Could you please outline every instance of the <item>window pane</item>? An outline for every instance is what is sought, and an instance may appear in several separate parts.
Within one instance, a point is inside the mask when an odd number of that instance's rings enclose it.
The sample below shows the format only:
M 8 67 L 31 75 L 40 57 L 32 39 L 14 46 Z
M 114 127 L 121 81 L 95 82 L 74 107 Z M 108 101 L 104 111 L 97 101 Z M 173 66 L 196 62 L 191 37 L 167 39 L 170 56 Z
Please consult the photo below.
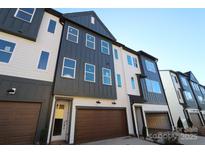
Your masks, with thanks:
M 104 41 L 101 42 L 101 46 L 102 46 L 106 48 L 108 48 L 109 44 L 108 42 Z
M 136 67 L 138 67 L 137 63 L 137 59 L 133 57 L 133 63 L 134 67 L 138 68 Z
M 89 35 L 85 35 L 87 36 L 87 40 L 93 42 L 95 41 L 93 40 L 95 40 L 93 36 Z
M 185 96 L 188 101 L 191 100 L 192 100 L 192 96 L 190 92 L 186 91 L 184 91 Z
M 0 49 L 0 62 L 8 63 L 11 57 L 11 53 L 2 52 Z
M 146 67 L 148 71 L 155 73 L 156 72 L 154 63 L 147 60 L 145 60 Z
M 159 82 L 155 81 L 152 81 L 152 84 L 153 92 L 157 93 L 161 93 L 161 91 L 160 87 Z
M 19 8 L 22 10 L 28 13 L 33 14 L 34 10 L 34 8 Z
M 0 50 L 2 50 L 8 52 L 13 52 L 13 51 L 15 47 L 15 43 L 10 42 L 3 40 L 0 39 Z
M 104 84 L 109 85 L 111 85 L 111 82 L 109 77 L 105 77 L 103 78 L 104 80 Z
M 145 79 L 146 85 L 148 92 L 152 92 L 152 85 L 150 80 L 149 79 Z
M 66 77 L 70 78 L 74 78 L 74 69 L 70 68 L 64 68 L 63 71 L 63 76 Z
M 109 43 L 104 41 L 101 41 L 101 52 L 105 54 L 109 54 Z
M 132 65 L 132 60 L 131 56 L 127 55 L 127 61 L 129 65 Z
M 103 47 L 101 47 L 101 52 L 105 54 L 109 54 L 109 50 L 107 48 Z
M 78 35 L 78 30 L 71 27 L 69 27 L 69 33 L 73 34 L 74 35 Z
M 91 42 L 87 41 L 86 44 L 86 46 L 92 49 L 96 48 L 95 47 L 95 46 L 94 42 Z
M 70 59 L 65 59 L 64 64 L 64 66 L 72 68 L 75 68 L 75 61 Z
M 45 70 L 47 66 L 49 54 L 48 52 L 42 51 L 39 62 L 38 67 L 38 69 L 42 69 Z
M 132 89 L 135 89 L 135 83 L 134 78 L 131 78 L 131 81 Z
M 30 21 L 32 17 L 32 15 L 30 15 L 19 10 L 16 16 L 17 17 L 26 21 L 30 22 Z
M 85 79 L 86 81 L 90 81 L 94 82 L 94 74 L 86 72 L 86 76 Z
M 182 84 L 185 86 L 188 86 L 186 79 L 183 77 L 181 77 Z
M 122 83 L 120 74 L 117 74 L 117 81 L 118 87 L 122 87 Z
M 108 69 L 103 69 L 103 75 L 108 77 L 109 75 L 110 77 L 110 70 Z
M 77 36 L 71 35 L 73 34 L 68 34 L 68 39 L 69 41 L 77 43 L 78 41 L 78 40 Z
M 55 32 L 56 22 L 54 20 L 50 20 L 48 28 L 48 32 L 54 33 Z
M 94 73 L 94 67 L 95 66 L 91 65 L 86 64 L 86 71 L 89 72 Z
M 114 50 L 115 59 L 119 59 L 118 55 L 118 51 L 119 50 L 115 49 Z

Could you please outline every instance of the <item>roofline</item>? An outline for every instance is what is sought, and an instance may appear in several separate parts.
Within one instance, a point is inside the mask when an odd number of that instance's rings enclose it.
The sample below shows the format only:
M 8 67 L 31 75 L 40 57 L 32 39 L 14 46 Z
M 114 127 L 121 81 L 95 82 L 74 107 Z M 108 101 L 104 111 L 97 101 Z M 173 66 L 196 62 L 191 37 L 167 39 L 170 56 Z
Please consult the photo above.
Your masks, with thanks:
M 63 14 L 56 10 L 51 8 L 45 8 L 45 11 L 57 17 L 61 18 Z
M 141 50 L 136 53 L 139 53 L 139 55 L 145 56 L 150 58 L 151 59 L 155 61 L 157 61 L 159 60 L 155 57 L 147 53 L 142 50 Z

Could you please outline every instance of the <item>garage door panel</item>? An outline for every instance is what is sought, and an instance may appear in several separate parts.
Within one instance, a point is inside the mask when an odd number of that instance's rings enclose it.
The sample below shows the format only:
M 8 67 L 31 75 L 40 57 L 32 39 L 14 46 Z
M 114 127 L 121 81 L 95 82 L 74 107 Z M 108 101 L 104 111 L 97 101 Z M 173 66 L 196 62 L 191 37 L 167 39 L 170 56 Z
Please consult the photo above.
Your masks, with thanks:
M 165 130 L 163 131 L 171 130 L 171 126 L 169 118 L 168 113 L 146 113 L 146 117 L 147 125 L 149 131 L 155 131 L 159 130 L 161 131 Z
M 119 109 L 121 110 L 115 109 L 117 110 L 105 109 L 78 109 L 76 113 L 76 118 L 75 139 L 75 143 L 80 143 L 98 140 L 110 138 L 114 137 L 125 136 L 128 134 L 126 116 L 126 112 L 127 111 Z
M 40 103 L 34 103 L 14 102 L 0 102 L 0 144 L 32 144 L 34 139 L 40 110 Z

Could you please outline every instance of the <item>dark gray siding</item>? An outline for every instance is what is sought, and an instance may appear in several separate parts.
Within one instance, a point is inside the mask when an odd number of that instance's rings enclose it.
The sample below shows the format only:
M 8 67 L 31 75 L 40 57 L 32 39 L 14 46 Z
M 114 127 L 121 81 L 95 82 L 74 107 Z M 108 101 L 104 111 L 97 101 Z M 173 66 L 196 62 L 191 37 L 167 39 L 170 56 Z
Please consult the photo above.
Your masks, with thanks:
M 114 65 L 112 51 L 112 45 L 110 41 L 100 37 L 100 36 L 90 32 L 82 28 L 67 22 L 66 22 L 64 26 L 63 35 L 61 44 L 57 66 L 57 70 L 55 79 L 54 94 L 58 95 L 75 96 L 90 97 L 99 98 L 103 98 L 116 99 L 116 92 L 114 70 Z M 76 74 L 75 79 L 63 78 L 61 77 L 63 61 L 64 57 L 75 59 L 77 61 L 76 70 Z M 84 63 L 90 63 L 95 65 L 96 73 L 96 82 L 94 83 L 84 81 Z M 72 26 L 79 29 L 79 37 L 78 44 L 66 40 L 67 29 L 68 25 Z M 107 86 L 102 84 L 102 67 L 110 68 L 112 71 L 112 86 Z M 86 32 L 94 36 L 95 36 L 96 46 L 95 50 L 90 49 L 85 46 L 86 36 Z M 100 48 L 100 43 L 101 39 L 110 42 L 110 55 L 106 55 L 101 53 Z
M 113 36 L 105 26 L 94 12 L 90 11 L 88 12 L 76 13 L 72 13 L 64 14 L 64 18 L 65 17 L 70 20 L 75 22 L 88 28 L 109 38 L 112 40 L 115 40 L 114 36 Z M 92 16 L 95 17 L 95 24 L 92 24 L 91 22 L 91 18 Z
M 191 87 L 188 80 L 187 80 L 186 76 L 182 75 L 181 73 L 177 73 L 177 74 L 181 88 L 182 88 L 181 91 L 182 89 L 182 94 L 184 99 L 184 103 L 185 102 L 187 107 L 196 108 L 198 108 L 197 103 L 194 97 L 194 95 L 192 91 Z M 183 91 L 187 91 L 191 93 L 193 100 L 192 101 L 188 101 L 186 98 L 186 96 L 185 96 Z M 188 86 L 185 86 L 182 82 L 182 78 L 183 76 L 186 80 L 188 84 Z
M 146 57 L 141 55 L 142 56 L 138 56 L 140 57 L 141 69 L 142 73 L 144 77 L 140 79 L 141 86 L 142 90 L 143 96 L 146 101 L 145 103 L 158 104 L 163 105 L 167 105 L 166 99 L 164 91 L 161 80 L 159 73 L 158 67 L 156 62 L 150 58 Z M 161 92 L 162 92 L 161 94 L 149 92 L 147 89 L 145 81 L 146 78 L 151 80 L 158 81 L 160 85 Z M 155 73 L 148 71 L 146 67 L 145 60 L 148 60 L 154 63 L 155 64 L 156 72 L 157 73 Z
M 17 9 L 15 8 L 1 8 L 0 11 L 0 30 L 8 33 L 22 37 L 30 40 L 35 41 L 37 37 L 40 25 L 43 17 L 44 11 L 44 9 L 36 9 L 32 22 L 30 23 L 23 21 L 14 17 L 15 13 Z
M 2 100 L 3 101 L 24 102 L 28 103 L 31 102 L 41 103 L 41 109 L 40 113 L 39 120 L 36 133 L 35 142 L 40 140 L 39 139 L 41 130 L 46 128 L 46 125 L 48 121 L 48 112 L 50 107 L 51 95 L 52 87 L 52 83 L 43 81 L 40 81 L 22 78 L 13 77 L 0 75 L 0 104 Z M 8 95 L 7 90 L 11 89 L 12 88 L 16 88 L 16 94 L 14 95 Z

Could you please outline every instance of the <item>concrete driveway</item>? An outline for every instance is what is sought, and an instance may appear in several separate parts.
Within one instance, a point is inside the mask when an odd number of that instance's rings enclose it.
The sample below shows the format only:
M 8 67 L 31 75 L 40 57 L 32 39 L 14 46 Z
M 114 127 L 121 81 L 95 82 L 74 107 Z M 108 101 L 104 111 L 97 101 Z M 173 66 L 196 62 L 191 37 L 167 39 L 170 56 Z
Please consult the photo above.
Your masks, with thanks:
M 147 141 L 145 141 L 141 139 L 134 137 L 128 136 L 124 136 L 126 137 L 122 137 L 110 139 L 103 140 L 92 142 L 85 143 L 82 145 L 155 145 L 157 144 Z
M 193 135 L 192 134 L 188 134 L 186 135 L 187 134 L 182 134 L 179 140 L 180 143 L 186 145 L 205 145 L 205 137 Z

